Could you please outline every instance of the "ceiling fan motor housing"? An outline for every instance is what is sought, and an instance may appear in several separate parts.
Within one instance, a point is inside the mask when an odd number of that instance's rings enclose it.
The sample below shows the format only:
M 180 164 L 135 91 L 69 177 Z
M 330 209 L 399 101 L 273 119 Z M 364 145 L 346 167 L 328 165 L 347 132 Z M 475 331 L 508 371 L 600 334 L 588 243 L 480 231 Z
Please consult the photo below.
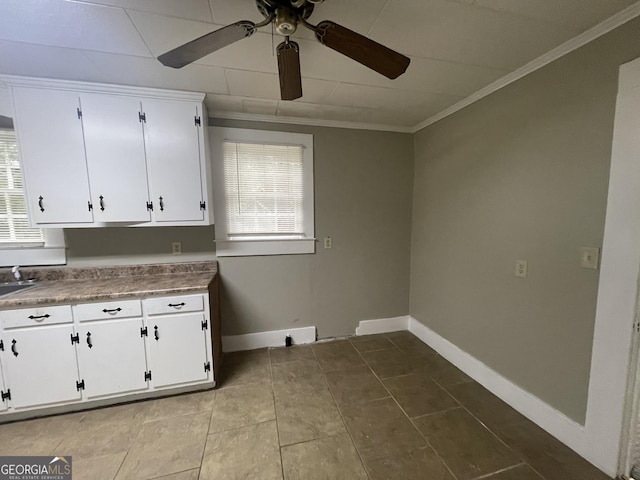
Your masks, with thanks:
M 288 8 L 281 8 L 276 9 L 276 14 L 274 22 L 276 32 L 281 35 L 286 36 L 290 36 L 296 31 L 297 27 L 297 17 L 294 11 Z

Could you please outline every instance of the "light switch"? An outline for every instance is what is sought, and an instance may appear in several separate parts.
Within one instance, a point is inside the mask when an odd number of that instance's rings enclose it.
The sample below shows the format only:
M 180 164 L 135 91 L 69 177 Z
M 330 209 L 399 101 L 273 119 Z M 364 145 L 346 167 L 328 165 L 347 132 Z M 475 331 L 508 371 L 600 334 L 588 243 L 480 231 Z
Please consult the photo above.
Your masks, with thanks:
M 332 237 L 328 236 L 326 237 L 324 237 L 324 248 L 327 249 L 331 249 L 332 247 Z
M 598 270 L 599 266 L 599 248 L 595 247 L 581 247 L 580 250 L 581 261 L 580 265 L 582 268 Z
M 526 260 L 517 260 L 516 263 L 515 275 L 521 278 L 525 278 L 527 275 L 528 268 L 528 264 Z

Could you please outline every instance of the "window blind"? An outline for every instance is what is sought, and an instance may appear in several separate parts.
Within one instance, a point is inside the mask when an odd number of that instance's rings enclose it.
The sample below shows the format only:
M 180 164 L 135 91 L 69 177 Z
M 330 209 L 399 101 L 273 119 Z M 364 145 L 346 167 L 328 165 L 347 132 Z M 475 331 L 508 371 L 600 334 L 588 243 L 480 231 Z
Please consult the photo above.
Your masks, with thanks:
M 226 204 L 227 212 L 227 233 L 228 237 L 291 236 L 304 237 L 303 192 L 303 145 L 279 145 L 225 141 L 223 147 Z
M 18 152 L 15 133 L 11 130 L 0 130 L 0 244 L 44 244 L 42 229 L 30 228 L 26 210 L 22 176 L 18 159 Z

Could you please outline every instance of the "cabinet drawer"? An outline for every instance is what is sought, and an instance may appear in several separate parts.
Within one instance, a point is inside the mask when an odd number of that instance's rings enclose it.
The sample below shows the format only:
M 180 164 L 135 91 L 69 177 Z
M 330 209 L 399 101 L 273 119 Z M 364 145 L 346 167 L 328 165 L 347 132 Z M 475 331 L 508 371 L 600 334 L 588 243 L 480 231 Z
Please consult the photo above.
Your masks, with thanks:
M 75 305 L 73 308 L 74 316 L 79 322 L 94 320 L 120 318 L 137 317 L 142 316 L 142 313 L 140 300 L 122 300 L 124 301 L 104 302 Z
M 46 306 L 29 308 L 14 310 L 0 311 L 0 321 L 3 327 L 8 329 L 12 328 L 69 323 L 73 322 L 71 311 L 71 307 L 67 305 L 61 305 L 57 306 Z
M 192 295 L 168 297 L 150 298 L 143 300 L 145 308 L 148 315 L 153 315 L 200 311 L 204 310 L 204 295 L 200 294 Z

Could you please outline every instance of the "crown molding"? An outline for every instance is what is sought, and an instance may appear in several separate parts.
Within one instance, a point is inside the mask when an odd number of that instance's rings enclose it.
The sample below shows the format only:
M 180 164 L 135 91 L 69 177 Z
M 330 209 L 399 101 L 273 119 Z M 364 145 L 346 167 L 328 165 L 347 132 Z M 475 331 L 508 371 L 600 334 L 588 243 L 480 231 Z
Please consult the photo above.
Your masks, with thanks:
M 352 129 L 382 131 L 405 133 L 414 133 L 413 127 L 407 127 L 391 125 L 327 120 L 272 115 L 252 114 L 229 112 L 210 112 L 210 116 L 215 119 L 221 119 L 262 122 L 281 124 L 287 124 L 311 126 Z
M 435 123 L 516 81 L 556 60 L 594 40 L 640 15 L 640 0 L 588 30 L 544 54 L 509 74 L 499 79 L 439 113 L 416 125 L 410 129 L 411 133 L 415 133 L 422 129 Z

